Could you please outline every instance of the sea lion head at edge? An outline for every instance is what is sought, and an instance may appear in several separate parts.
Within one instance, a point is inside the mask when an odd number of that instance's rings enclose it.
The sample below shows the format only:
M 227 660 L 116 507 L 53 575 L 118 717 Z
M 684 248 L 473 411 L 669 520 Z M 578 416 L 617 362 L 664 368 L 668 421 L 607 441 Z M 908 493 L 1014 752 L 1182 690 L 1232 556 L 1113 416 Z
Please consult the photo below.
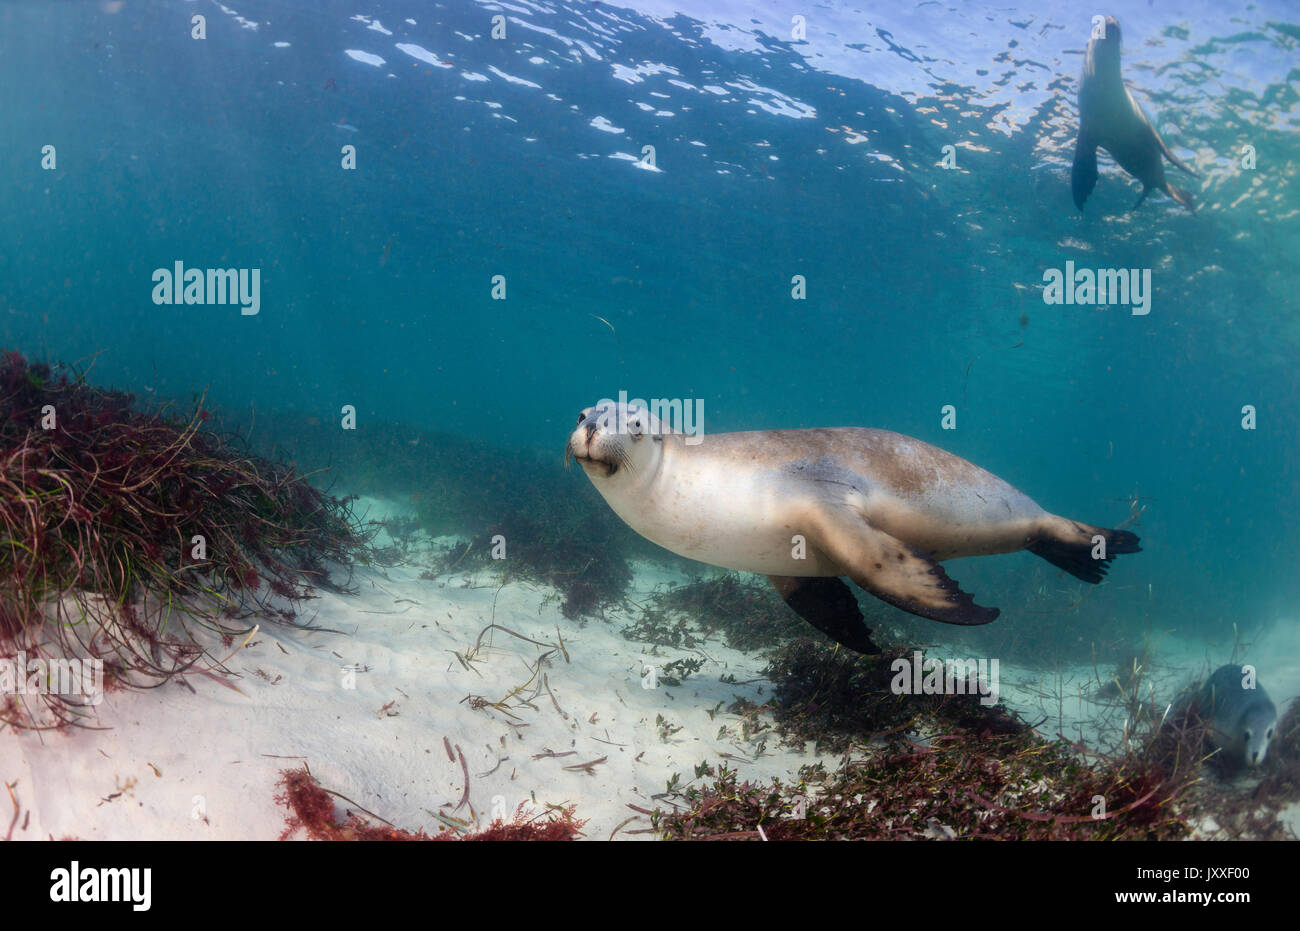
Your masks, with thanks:
M 1111 74 L 1118 75 L 1120 71 L 1121 45 L 1121 29 L 1115 16 L 1106 16 L 1104 22 L 1104 30 L 1102 35 L 1091 38 L 1087 47 L 1085 69 L 1085 77 L 1099 74 Z
M 1265 757 L 1276 727 L 1276 710 L 1271 703 L 1266 700 L 1255 704 L 1246 711 L 1238 723 L 1243 743 L 1243 759 L 1247 766 L 1252 767 L 1260 765 Z
M 1250 668 L 1237 663 L 1230 663 L 1217 668 L 1202 688 L 1201 706 L 1212 718 L 1213 740 L 1234 764 L 1243 763 L 1250 768 L 1262 764 L 1276 731 L 1277 717 L 1276 707 L 1260 684 L 1253 682 L 1247 687 L 1244 672 Z

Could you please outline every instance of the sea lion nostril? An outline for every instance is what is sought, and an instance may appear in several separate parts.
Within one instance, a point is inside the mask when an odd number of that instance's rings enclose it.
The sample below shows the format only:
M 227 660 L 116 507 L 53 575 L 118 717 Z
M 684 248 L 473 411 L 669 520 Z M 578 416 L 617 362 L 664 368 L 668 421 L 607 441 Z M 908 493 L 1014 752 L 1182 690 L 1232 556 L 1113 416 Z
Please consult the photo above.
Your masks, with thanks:
M 593 423 L 589 423 L 586 427 L 586 438 L 589 443 L 597 430 L 597 425 Z

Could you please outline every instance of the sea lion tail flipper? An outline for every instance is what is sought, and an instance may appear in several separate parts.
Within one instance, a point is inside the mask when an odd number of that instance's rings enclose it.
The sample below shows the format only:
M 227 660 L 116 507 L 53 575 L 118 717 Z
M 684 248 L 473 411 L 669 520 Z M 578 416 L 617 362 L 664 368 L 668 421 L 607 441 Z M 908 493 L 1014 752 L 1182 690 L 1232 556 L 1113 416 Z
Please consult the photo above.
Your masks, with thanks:
M 1105 576 L 1111 562 L 1116 555 L 1140 552 L 1139 537 L 1128 531 L 1102 528 L 1056 517 L 1052 522 L 1026 549 L 1079 579 L 1094 584 L 1099 583 Z
M 1098 175 L 1096 145 L 1081 131 L 1077 141 L 1071 176 L 1072 195 L 1077 208 L 1082 211 L 1086 200 L 1096 185 Z
M 1192 195 L 1187 191 L 1166 182 L 1165 189 L 1171 198 L 1190 211 L 1195 211 L 1195 202 Z
M 827 505 L 809 516 L 809 542 L 836 563 L 846 576 L 876 597 L 907 612 L 933 620 L 956 625 L 979 625 L 991 622 L 998 616 L 1000 610 L 976 605 L 972 596 L 964 592 L 929 555 L 882 531 L 860 514 Z
M 804 577 L 768 576 L 788 606 L 803 619 L 838 643 L 857 652 L 867 654 L 879 654 L 882 650 L 870 639 L 871 630 L 865 626 L 862 613 L 852 592 L 841 579 L 833 577 Z

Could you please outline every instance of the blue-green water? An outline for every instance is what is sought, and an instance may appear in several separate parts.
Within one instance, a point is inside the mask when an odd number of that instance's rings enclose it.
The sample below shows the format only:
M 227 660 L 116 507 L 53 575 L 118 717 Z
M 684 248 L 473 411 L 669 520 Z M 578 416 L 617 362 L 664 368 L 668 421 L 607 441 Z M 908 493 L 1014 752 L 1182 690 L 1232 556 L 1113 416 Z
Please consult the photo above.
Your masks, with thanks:
M 204 386 L 225 410 L 290 411 L 335 424 L 342 404 L 356 405 L 362 428 L 381 419 L 560 454 L 577 410 L 626 389 L 632 396 L 704 399 L 707 431 L 851 424 L 895 429 L 947 448 L 1006 478 L 1051 510 L 1108 527 L 1124 522 L 1137 500 L 1144 553 L 1123 559 L 1091 597 L 1135 626 L 1221 636 L 1297 613 L 1300 504 L 1297 140 L 1300 22 L 1294 3 L 1122 3 L 1112 10 L 1124 26 L 1125 76 L 1174 151 L 1196 168 L 1197 180 L 1169 171 L 1201 204 L 1191 215 L 1158 193 L 1129 213 L 1138 186 L 1109 160 L 1082 216 L 1069 198 L 1078 81 L 1090 20 L 1072 4 L 785 5 L 653 0 L 644 3 L 142 2 L 6 2 L 0 8 L 0 345 L 52 360 L 95 358 L 94 381 L 179 399 Z M 1151 313 L 1042 302 L 1043 272 L 1072 260 L 1088 267 L 1151 269 Z M 154 304 L 154 269 L 186 266 L 261 269 L 261 309 Z M 968 591 L 991 592 L 1038 561 L 1020 554 L 953 567 Z M 957 430 L 941 429 L 943 406 L 956 406 Z M 1257 408 L 1257 429 L 1242 430 L 1242 406 Z M 791 299 L 795 275 L 806 279 L 806 300 Z M 805 17 L 806 39 L 791 38 L 794 15 Z M 495 275 L 506 278 L 506 300 L 492 299 Z M 205 39 L 192 37 L 194 15 L 205 16 Z M 595 494 L 574 474 L 573 494 Z M 940 166 L 952 144 L 957 168 Z

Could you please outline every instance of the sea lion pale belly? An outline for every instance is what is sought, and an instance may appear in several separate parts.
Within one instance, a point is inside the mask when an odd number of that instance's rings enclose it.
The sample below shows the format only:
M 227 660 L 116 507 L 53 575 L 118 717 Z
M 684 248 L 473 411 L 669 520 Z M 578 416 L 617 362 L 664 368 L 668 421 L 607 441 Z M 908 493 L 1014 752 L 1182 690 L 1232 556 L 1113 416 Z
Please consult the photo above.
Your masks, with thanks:
M 866 653 L 876 651 L 851 593 L 837 578 L 846 576 L 884 601 L 920 616 L 953 624 L 983 624 L 995 619 L 999 610 L 977 606 L 937 564 L 942 559 L 1030 550 L 1086 581 L 1099 582 L 1114 554 L 1139 551 L 1135 534 L 1083 525 L 1049 513 L 1014 487 L 969 462 L 919 440 L 886 431 L 861 428 L 756 431 L 689 438 L 665 428 L 645 409 L 610 403 L 582 411 L 565 453 L 576 459 L 613 510 L 638 533 L 677 554 L 722 567 L 768 575 L 794 611 L 838 641 Z
M 1171 152 L 1124 83 L 1120 66 L 1120 27 L 1114 17 L 1105 17 L 1103 34 L 1091 39 L 1088 45 L 1078 99 L 1080 126 L 1072 170 L 1072 196 L 1080 211 L 1097 182 L 1097 147 L 1104 148 L 1125 170 L 1143 183 L 1143 189 L 1133 209 L 1140 205 L 1151 190 L 1162 190 L 1190 211 L 1194 209 L 1193 197 L 1187 192 L 1166 181 L 1162 156 L 1187 173 L 1195 174 Z

